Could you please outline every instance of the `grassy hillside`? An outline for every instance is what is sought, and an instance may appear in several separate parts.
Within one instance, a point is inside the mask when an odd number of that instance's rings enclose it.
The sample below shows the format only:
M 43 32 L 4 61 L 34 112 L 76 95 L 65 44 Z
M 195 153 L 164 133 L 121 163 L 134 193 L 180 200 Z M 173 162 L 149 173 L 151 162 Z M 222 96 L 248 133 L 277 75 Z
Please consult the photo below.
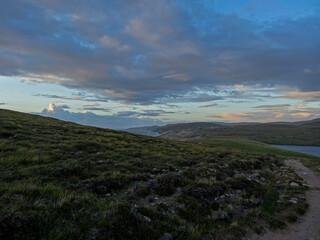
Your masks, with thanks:
M 296 220 L 298 214 L 303 214 L 307 206 L 303 194 L 305 189 L 302 185 L 301 180 L 287 168 L 283 166 L 282 159 L 274 155 L 237 152 L 230 152 L 203 145 L 185 142 L 172 141 L 115 131 L 79 125 L 48 118 L 4 110 L 0 110 L 0 239 L 150 239 L 234 239 L 238 239 L 248 231 L 262 232 L 265 227 L 275 228 L 285 226 L 286 222 Z M 293 186 L 291 182 L 298 182 L 299 186 Z M 296 198 L 296 204 L 289 200 Z
M 306 165 L 320 172 L 320 157 L 318 157 L 298 152 L 286 150 L 274 147 L 270 145 L 260 142 L 248 139 L 241 138 L 237 137 L 207 137 L 205 138 L 188 140 L 192 142 L 216 148 L 224 149 L 226 151 L 238 151 L 259 153 L 268 154 L 274 154 L 280 156 L 286 157 L 297 158 L 302 159 L 305 164 Z
M 239 150 L 241 151 L 257 153 L 273 154 L 282 156 L 286 157 L 299 158 L 304 158 L 309 159 L 320 160 L 320 157 L 316 157 L 311 155 L 293 151 L 286 150 L 271 146 L 271 145 L 256 141 L 237 137 L 207 137 L 205 138 L 188 140 L 195 143 L 204 144 L 213 147 L 218 147 L 235 151 Z
M 270 144 L 289 145 L 299 145 L 320 146 L 320 119 L 315 119 L 317 120 L 293 123 L 264 123 L 243 125 L 227 126 L 222 125 L 213 127 L 189 127 L 189 125 L 180 124 L 176 127 L 171 126 L 169 131 L 165 131 L 160 137 L 171 139 L 182 139 L 199 138 L 213 136 L 232 136 L 246 138 Z M 193 126 L 197 126 L 195 122 Z

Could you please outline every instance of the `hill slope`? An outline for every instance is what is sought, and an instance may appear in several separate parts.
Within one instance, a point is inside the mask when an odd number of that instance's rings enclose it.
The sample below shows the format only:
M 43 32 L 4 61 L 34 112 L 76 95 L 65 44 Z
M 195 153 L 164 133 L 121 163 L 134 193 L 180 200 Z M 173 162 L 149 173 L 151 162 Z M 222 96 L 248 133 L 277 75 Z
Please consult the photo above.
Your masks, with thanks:
M 238 152 L 234 153 L 192 143 L 172 141 L 80 125 L 47 118 L 0 109 L 0 239 L 168 239 L 238 239 L 245 234 L 247 230 L 261 232 L 266 225 L 271 228 L 284 226 L 287 221 L 294 221 L 306 208 L 301 181 L 291 170 L 284 167 L 281 158 L 268 154 L 253 154 Z M 292 197 L 296 197 L 296 203 L 290 201 Z
M 206 126 L 201 123 L 185 124 L 167 125 L 169 126 L 160 127 L 157 131 L 162 134 L 160 137 L 172 139 L 181 139 L 198 138 L 212 136 L 228 136 L 245 137 L 254 140 L 270 144 L 289 145 L 299 145 L 320 146 L 320 119 L 315 119 L 315 120 L 291 123 L 265 123 L 243 124 L 228 125 L 209 123 Z

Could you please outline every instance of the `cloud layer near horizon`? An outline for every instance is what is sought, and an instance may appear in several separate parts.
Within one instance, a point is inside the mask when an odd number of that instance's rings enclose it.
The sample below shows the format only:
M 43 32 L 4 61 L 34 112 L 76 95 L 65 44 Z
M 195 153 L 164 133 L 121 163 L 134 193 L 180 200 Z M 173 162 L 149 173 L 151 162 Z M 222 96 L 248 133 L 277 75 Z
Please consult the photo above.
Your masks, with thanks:
M 212 96 L 198 91 L 215 91 L 219 85 L 248 84 L 266 86 L 282 85 L 297 89 L 294 93 L 285 93 L 284 97 L 291 99 L 306 99 L 311 94 L 318 102 L 320 87 L 320 27 L 319 2 L 309 1 L 302 6 L 316 11 L 305 11 L 299 15 L 285 10 L 272 18 L 256 16 L 252 14 L 260 10 L 253 7 L 251 13 L 244 3 L 242 13 L 217 7 L 216 1 L 142 0 L 133 1 L 129 0 L 110 1 L 60 0 L 5 0 L 0 2 L 0 76 L 16 76 L 29 81 L 54 83 L 82 91 L 88 91 L 106 101 L 110 99 L 130 103 L 147 104 L 169 102 L 202 102 L 219 100 L 222 96 Z M 284 6 L 289 5 L 294 9 L 298 1 L 273 1 L 275 13 L 278 4 Z M 185 97 L 194 93 L 198 93 L 197 97 Z
M 117 114 L 111 115 L 100 115 L 92 113 L 87 111 L 83 112 L 71 112 L 67 110 L 67 106 L 63 105 L 56 105 L 51 103 L 48 108 L 43 109 L 41 113 L 33 113 L 44 116 L 56 118 L 61 120 L 75 122 L 81 124 L 99 127 L 106 128 L 124 130 L 128 128 L 137 127 L 159 125 L 164 125 L 165 123 L 159 120 L 150 119 L 147 113 L 144 115 L 139 117 L 137 112 L 127 115 L 121 115 Z

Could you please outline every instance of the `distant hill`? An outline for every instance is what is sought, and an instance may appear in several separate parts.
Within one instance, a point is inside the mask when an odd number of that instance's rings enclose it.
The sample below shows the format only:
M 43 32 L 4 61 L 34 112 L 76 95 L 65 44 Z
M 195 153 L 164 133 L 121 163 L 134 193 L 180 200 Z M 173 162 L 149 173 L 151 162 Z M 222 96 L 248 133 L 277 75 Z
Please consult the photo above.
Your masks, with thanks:
M 0 239 L 12 240 L 47 239 L 113 239 L 117 240 L 130 239 L 136 240 L 153 239 L 226 239 L 238 239 L 244 237 L 249 231 L 262 232 L 264 227 L 275 228 L 285 226 L 286 222 L 296 220 L 298 215 L 304 213 L 307 205 L 303 196 L 304 188 L 300 179 L 288 169 L 283 167 L 283 159 L 273 154 L 251 153 L 210 146 L 206 144 L 183 142 L 132 134 L 124 132 L 86 126 L 45 117 L 4 110 L 0 110 Z M 288 201 L 294 197 L 295 203 Z M 297 186 L 291 187 L 293 181 Z
M 248 138 L 270 144 L 289 145 L 301 145 L 320 146 L 320 119 L 315 119 L 310 121 L 288 122 L 260 123 L 220 123 L 200 122 L 192 123 L 170 124 L 165 126 L 148 128 L 152 131 L 159 133 L 162 138 L 175 139 L 186 139 L 199 138 L 213 136 L 232 136 Z

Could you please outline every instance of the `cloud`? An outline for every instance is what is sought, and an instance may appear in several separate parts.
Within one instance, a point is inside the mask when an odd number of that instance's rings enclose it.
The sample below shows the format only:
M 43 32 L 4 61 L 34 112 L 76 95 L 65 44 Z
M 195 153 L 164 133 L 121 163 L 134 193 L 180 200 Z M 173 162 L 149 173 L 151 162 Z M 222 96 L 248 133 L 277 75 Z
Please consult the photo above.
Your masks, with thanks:
M 241 112 L 234 112 L 220 113 L 209 116 L 211 117 L 221 119 L 231 122 L 243 122 L 241 121 L 250 122 L 257 122 L 262 120 L 263 122 L 286 121 L 307 120 L 320 117 L 320 108 L 307 107 L 304 105 L 299 105 L 280 104 L 276 105 L 262 105 L 253 108 L 259 109 L 255 111 Z
M 132 127 L 140 127 L 150 125 L 164 125 L 165 123 L 159 120 L 155 120 L 151 118 L 149 118 L 147 112 L 142 119 L 136 116 L 132 116 L 131 114 L 124 114 L 104 115 L 100 115 L 92 113 L 93 112 L 86 111 L 82 113 L 78 112 L 77 113 L 64 110 L 63 106 L 58 106 L 52 103 L 51 103 L 48 108 L 43 109 L 41 113 L 33 113 L 44 116 L 52 117 L 66 121 L 70 121 L 86 125 L 94 126 L 113 129 L 126 129 Z M 136 113 L 132 114 L 135 115 Z
M 99 104 L 99 103 L 96 103 L 92 104 L 88 104 L 83 106 L 82 110 L 87 111 L 95 111 L 110 112 L 111 108 L 109 107 L 104 107 Z
M 130 116 L 137 115 L 137 112 L 135 111 L 121 111 L 117 113 L 117 116 L 125 117 Z
M 60 105 L 61 108 L 65 109 L 69 109 L 71 108 L 67 105 Z
M 7 103 L 0 102 L 0 105 L 6 105 Z
M 283 92 L 285 93 L 281 96 L 278 97 L 280 98 L 284 98 L 298 100 L 303 100 L 312 102 L 313 101 L 320 101 L 320 91 L 300 92 L 302 91 L 291 91 L 289 92 Z
M 190 78 L 187 74 L 179 73 L 180 74 L 175 74 L 167 75 L 162 78 L 167 79 L 175 79 L 181 81 L 186 81 L 190 80 Z
M 156 117 L 168 114 L 172 114 L 176 112 L 172 112 L 161 110 L 143 110 L 139 112 L 137 111 L 121 111 L 117 113 L 117 116 L 133 116 L 148 117 Z
M 140 116 L 144 116 L 153 117 L 160 116 L 168 114 L 172 114 L 176 112 L 172 112 L 161 110 L 143 110 L 143 112 L 139 113 Z
M 216 95 L 214 95 L 206 93 L 196 93 L 196 92 L 193 94 L 188 94 L 180 96 L 174 96 L 167 98 L 163 98 L 160 103 L 164 102 L 167 103 L 183 103 L 200 102 L 207 102 L 212 101 L 223 100 L 224 98 L 224 97 Z
M 129 46 L 127 45 L 123 45 L 117 40 L 116 39 L 109 36 L 108 35 L 104 35 L 101 39 L 100 37 L 100 43 L 105 46 L 109 48 L 110 49 L 116 50 L 120 51 L 129 50 Z
M 215 107 L 219 105 L 215 103 L 210 103 L 212 104 L 208 104 L 199 106 L 199 108 L 202 108 Z
M 285 109 L 291 106 L 289 105 L 291 104 L 278 104 L 274 105 L 265 105 L 255 106 L 254 108 L 262 109 L 266 110 L 279 109 L 277 110 Z
M 202 101 L 207 102 L 208 98 L 183 98 L 179 100 L 177 96 L 191 95 L 201 90 L 214 90 L 223 85 L 233 85 L 239 90 L 244 90 L 242 86 L 249 85 L 282 85 L 295 87 L 301 95 L 287 93 L 282 97 L 292 99 L 306 99 L 312 101 L 319 101 L 319 97 L 314 95 L 320 91 L 320 16 L 318 11 L 307 11 L 289 18 L 280 17 L 287 11 L 277 9 L 277 3 L 270 7 L 277 17 L 269 20 L 254 13 L 260 9 L 255 5 L 250 8 L 244 6 L 241 11 L 233 9 L 224 12 L 213 2 L 208 1 L 156 0 L 152 1 L 140 0 L 103 1 L 99 0 L 88 1 L 82 0 L 76 1 L 48 0 L 44 1 L 32 0 L 4 0 L 5 7 L 0 8 L 0 75 L 16 77 L 35 83 L 53 83 L 84 92 L 88 92 L 99 97 L 101 101 L 115 100 L 130 103 L 151 104 L 165 101 L 170 98 L 172 102 Z M 315 4 L 302 1 L 301 5 L 297 6 L 293 12 L 303 9 L 305 5 L 311 4 L 311 9 L 316 9 Z M 242 95 L 234 95 L 236 99 Z
M 83 110 L 88 111 L 98 111 L 109 112 L 110 110 L 111 109 L 100 107 L 84 107 Z
M 43 97 L 53 99 L 71 100 L 79 101 L 94 102 L 106 102 L 110 101 L 106 98 L 101 96 L 94 95 L 96 96 L 94 96 L 84 93 L 78 93 L 77 95 L 67 96 L 61 96 L 52 94 L 34 94 L 33 96 L 39 97 Z

